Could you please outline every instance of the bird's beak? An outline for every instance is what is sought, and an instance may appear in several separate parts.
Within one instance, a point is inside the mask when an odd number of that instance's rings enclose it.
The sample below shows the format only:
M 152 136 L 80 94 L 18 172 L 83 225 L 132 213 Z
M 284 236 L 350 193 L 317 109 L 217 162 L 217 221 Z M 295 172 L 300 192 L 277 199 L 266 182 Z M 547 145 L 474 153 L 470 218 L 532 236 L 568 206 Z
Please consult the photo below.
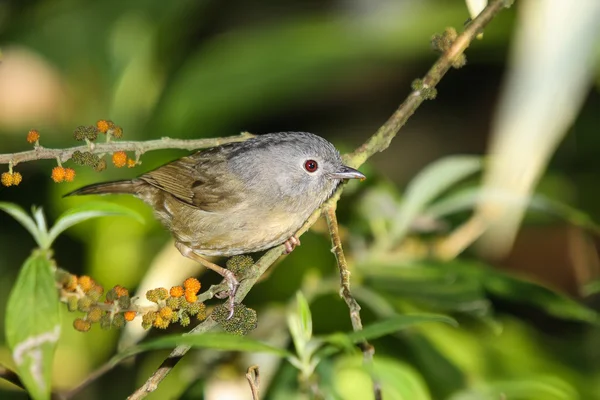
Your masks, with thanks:
M 358 179 L 362 180 L 366 179 L 365 175 L 360 172 L 357 170 L 347 166 L 342 166 L 337 172 L 329 174 L 330 177 L 334 179 Z

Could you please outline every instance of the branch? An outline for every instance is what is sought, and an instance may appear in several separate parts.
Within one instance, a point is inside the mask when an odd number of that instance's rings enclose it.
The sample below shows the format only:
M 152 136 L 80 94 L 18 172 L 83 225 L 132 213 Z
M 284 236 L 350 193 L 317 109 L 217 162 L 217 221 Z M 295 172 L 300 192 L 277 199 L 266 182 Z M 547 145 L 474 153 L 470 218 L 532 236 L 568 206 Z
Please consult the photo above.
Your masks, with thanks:
M 339 230 L 336 214 L 336 202 L 325 210 L 325 215 L 333 246 L 332 251 L 336 257 L 340 275 L 340 295 L 344 300 L 349 308 L 352 326 L 355 332 L 363 329 L 360 313 L 361 307 L 352 295 L 350 289 L 350 274 L 343 250 Z M 382 399 L 381 385 L 373 374 L 373 357 L 375 349 L 366 339 L 358 344 L 363 353 L 364 364 L 370 370 L 373 382 L 374 399 L 378 400 Z
M 146 152 L 155 150 L 172 149 L 192 150 L 213 147 L 229 143 L 243 141 L 255 136 L 247 132 L 243 132 L 239 135 L 220 138 L 210 138 L 190 140 L 176 139 L 165 137 L 160 139 L 147 141 L 115 141 L 103 143 L 94 143 L 63 149 L 58 149 L 46 148 L 42 146 L 37 146 L 32 150 L 9 154 L 0 154 L 0 164 L 9 164 L 16 165 L 21 162 L 25 162 L 46 159 L 56 159 L 65 162 L 70 159 L 75 151 L 90 152 L 94 154 L 111 153 L 119 151 L 134 151 L 140 155 Z
M 346 158 L 351 167 L 358 167 L 367 161 L 371 156 L 388 148 L 392 140 L 401 128 L 413 114 L 423 101 L 427 99 L 431 92 L 453 65 L 461 56 L 473 40 L 483 29 L 502 9 L 511 6 L 512 0 L 495 0 L 490 3 L 468 26 L 454 41 L 430 69 L 423 79 L 419 89 L 412 91 L 406 99 L 378 131 Z
M 259 400 L 260 396 L 259 394 L 260 382 L 259 367 L 256 365 L 249 367 L 247 372 L 246 377 L 249 383 L 252 395 L 252 400 Z

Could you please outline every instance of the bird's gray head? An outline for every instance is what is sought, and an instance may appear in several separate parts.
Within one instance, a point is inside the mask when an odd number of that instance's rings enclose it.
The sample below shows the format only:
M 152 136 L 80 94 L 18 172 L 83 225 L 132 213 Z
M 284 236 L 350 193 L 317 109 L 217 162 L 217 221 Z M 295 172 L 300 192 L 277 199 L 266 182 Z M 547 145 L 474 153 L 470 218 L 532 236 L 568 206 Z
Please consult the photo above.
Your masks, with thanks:
M 261 188 L 266 192 L 264 197 L 279 198 L 297 198 L 298 201 L 313 202 L 318 206 L 330 196 L 342 180 L 355 178 L 364 179 L 364 175 L 358 171 L 344 165 L 339 153 L 331 143 L 324 139 L 311 133 L 301 132 L 285 132 L 261 135 L 241 143 L 236 143 L 236 149 L 230 154 L 230 165 L 235 173 L 242 176 L 244 181 L 256 188 Z

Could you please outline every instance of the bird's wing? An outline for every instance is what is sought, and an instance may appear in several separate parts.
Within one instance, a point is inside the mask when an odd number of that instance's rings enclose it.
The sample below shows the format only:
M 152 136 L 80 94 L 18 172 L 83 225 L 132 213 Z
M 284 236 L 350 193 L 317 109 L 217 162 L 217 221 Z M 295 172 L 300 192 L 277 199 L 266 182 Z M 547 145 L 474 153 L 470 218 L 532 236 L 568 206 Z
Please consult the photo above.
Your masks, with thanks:
M 225 156 L 217 151 L 205 150 L 169 163 L 141 176 L 140 179 L 170 194 L 183 202 L 208 212 L 215 212 L 231 210 L 239 206 L 243 198 L 243 186 L 240 181 L 227 170 Z

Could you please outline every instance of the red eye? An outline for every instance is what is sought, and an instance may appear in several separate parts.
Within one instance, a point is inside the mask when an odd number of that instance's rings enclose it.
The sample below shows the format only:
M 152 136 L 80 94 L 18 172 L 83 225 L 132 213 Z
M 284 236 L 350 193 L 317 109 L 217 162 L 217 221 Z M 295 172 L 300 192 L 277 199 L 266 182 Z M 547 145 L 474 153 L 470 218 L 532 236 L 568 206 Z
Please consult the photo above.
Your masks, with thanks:
M 316 161 L 312 160 L 307 160 L 304 165 L 304 168 L 309 172 L 315 172 L 318 168 L 318 164 Z

